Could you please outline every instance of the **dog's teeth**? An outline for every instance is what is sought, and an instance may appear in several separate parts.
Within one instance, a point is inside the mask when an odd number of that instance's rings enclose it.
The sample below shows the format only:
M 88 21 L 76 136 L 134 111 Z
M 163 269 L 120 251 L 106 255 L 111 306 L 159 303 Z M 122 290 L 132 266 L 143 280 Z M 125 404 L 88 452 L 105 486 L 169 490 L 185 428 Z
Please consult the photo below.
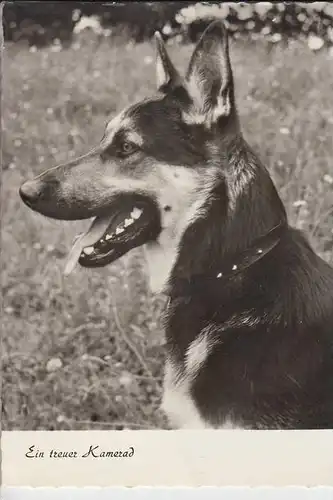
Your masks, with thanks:
M 89 246 L 85 248 L 84 247 L 83 251 L 86 255 L 90 255 L 94 252 L 94 248 L 93 246 Z
M 137 220 L 141 215 L 143 211 L 140 209 L 136 207 L 135 207 L 131 213 L 132 214 L 130 214 L 133 219 Z
M 125 229 L 118 227 L 117 227 L 116 230 L 116 235 L 120 234 L 125 231 L 123 230 Z
M 134 221 L 131 217 L 130 219 L 125 219 L 124 224 L 125 227 L 127 227 L 134 223 Z
M 105 239 L 106 240 L 110 240 L 113 236 L 109 234 L 106 234 Z

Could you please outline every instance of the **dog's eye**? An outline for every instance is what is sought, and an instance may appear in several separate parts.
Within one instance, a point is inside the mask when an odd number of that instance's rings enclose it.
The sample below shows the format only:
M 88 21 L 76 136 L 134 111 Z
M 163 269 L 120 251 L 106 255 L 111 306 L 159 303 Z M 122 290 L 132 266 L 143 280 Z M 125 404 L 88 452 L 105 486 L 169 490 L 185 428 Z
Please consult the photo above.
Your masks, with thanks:
M 123 141 L 118 150 L 118 154 L 119 152 L 121 156 L 128 156 L 132 154 L 136 151 L 137 151 L 138 147 L 137 145 L 133 143 L 128 141 Z

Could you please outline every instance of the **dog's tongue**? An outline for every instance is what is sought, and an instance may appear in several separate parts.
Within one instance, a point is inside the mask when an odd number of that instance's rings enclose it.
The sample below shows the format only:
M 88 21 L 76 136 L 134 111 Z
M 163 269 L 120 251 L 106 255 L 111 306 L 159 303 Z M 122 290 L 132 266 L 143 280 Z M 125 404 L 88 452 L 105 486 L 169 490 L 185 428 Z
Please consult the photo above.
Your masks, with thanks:
M 87 232 L 79 236 L 75 242 L 69 254 L 66 265 L 64 271 L 64 275 L 67 276 L 72 272 L 78 261 L 82 251 L 86 247 L 95 244 L 103 235 L 106 231 L 110 223 L 110 216 L 106 217 L 96 217 Z

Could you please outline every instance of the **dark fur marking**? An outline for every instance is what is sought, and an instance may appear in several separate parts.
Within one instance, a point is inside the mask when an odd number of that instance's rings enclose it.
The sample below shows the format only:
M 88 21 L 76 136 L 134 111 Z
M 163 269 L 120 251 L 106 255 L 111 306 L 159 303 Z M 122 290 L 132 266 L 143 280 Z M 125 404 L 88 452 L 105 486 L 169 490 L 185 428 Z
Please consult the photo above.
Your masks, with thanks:
M 146 101 L 133 107 L 128 110 L 128 116 L 133 119 L 135 126 L 140 132 L 143 138 L 143 149 L 146 154 L 160 162 L 164 162 L 171 165 L 180 165 L 193 167 L 205 164 L 209 158 L 209 154 L 205 146 L 205 134 L 208 141 L 210 136 L 203 129 L 203 127 L 191 126 L 184 123 L 181 117 L 181 108 L 176 99 L 172 96 L 166 96 L 161 99 Z M 168 141 L 164 140 L 168 136 Z

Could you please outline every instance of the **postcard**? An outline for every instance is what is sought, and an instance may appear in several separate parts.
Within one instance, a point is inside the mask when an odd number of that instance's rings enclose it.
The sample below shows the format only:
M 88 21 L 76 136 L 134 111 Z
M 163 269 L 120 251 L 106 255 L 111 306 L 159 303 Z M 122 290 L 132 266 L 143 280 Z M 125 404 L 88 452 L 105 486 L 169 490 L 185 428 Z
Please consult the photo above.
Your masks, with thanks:
M 333 178 L 332 147 L 333 12 L 331 3 L 163 2 L 2 2 L 1 80 L 2 149 L 2 418 L 2 481 L 5 488 L 120 487 L 329 487 L 333 485 L 333 235 L 332 226 Z

